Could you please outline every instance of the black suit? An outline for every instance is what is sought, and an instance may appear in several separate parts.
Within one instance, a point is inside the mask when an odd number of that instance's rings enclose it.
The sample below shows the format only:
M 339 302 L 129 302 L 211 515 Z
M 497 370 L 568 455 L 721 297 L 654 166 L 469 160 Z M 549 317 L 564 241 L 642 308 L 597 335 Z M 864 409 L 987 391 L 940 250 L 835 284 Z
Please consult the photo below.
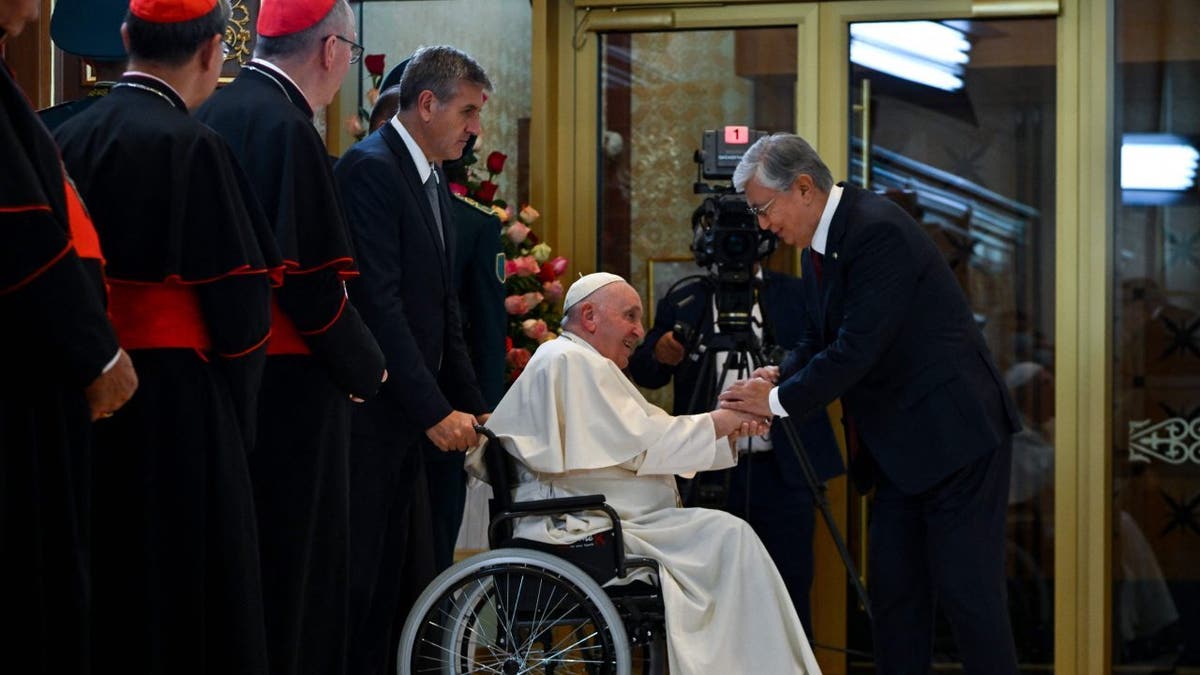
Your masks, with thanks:
M 433 577 L 434 565 L 429 506 L 421 449 L 430 445 L 424 432 L 455 410 L 478 414 L 486 409 L 464 343 L 451 274 L 454 236 L 444 175 L 438 197 L 444 233 L 440 233 L 416 165 L 398 132 L 389 124 L 352 147 L 336 164 L 335 173 L 353 235 L 361 276 L 350 285 L 350 295 L 385 353 L 389 376 L 378 397 L 355 409 L 351 455 L 351 615 L 350 672 L 366 675 L 393 671 L 399 633 L 412 603 Z
M 1004 588 L 1004 529 L 1012 434 L 1019 427 L 1016 412 L 963 294 L 933 242 L 908 215 L 890 200 L 847 185 L 832 219 L 819 276 L 810 249 L 802 254 L 806 303 L 814 307 L 804 339 L 783 368 L 778 400 L 792 414 L 802 414 L 840 397 L 859 449 L 850 468 L 859 488 L 877 485 L 871 525 L 870 593 L 875 617 L 875 655 L 881 673 L 927 672 L 930 660 L 934 594 L 953 626 L 961 656 L 968 672 L 1014 673 L 1016 666 Z
M 456 241 L 453 276 L 472 364 L 489 411 L 497 404 L 504 393 L 505 343 L 508 316 L 504 308 L 504 259 L 500 238 L 501 222 L 491 209 L 465 197 L 452 195 L 451 207 L 455 222 Z M 467 477 L 460 453 L 445 453 L 430 447 L 425 449 L 425 469 L 430 487 L 436 567 L 439 572 L 453 565 L 454 548 L 463 517 L 467 492 Z
M 698 476 L 697 481 L 716 479 L 729 484 L 728 498 L 722 507 L 748 521 L 763 542 L 784 579 L 806 631 L 811 632 L 809 592 L 813 577 L 814 499 L 799 462 L 780 425 L 773 425 L 771 432 L 772 451 L 745 454 L 734 469 Z M 628 370 L 636 384 L 650 388 L 662 387 L 674 376 L 674 413 L 678 415 L 713 410 L 717 396 L 716 381 L 719 371 L 706 383 L 698 383 L 702 361 L 689 356 L 676 366 L 665 365 L 654 358 L 655 344 L 679 321 L 698 330 L 699 344 L 714 346 L 713 288 L 699 279 L 681 287 L 657 303 L 654 325 L 631 358 Z M 764 346 L 791 347 L 801 338 L 804 328 L 805 306 L 800 280 L 792 276 L 765 271 L 760 304 L 766 331 Z M 821 481 L 842 474 L 845 468 L 825 410 L 815 410 L 797 425 L 797 432 Z M 689 406 L 695 394 L 696 406 Z

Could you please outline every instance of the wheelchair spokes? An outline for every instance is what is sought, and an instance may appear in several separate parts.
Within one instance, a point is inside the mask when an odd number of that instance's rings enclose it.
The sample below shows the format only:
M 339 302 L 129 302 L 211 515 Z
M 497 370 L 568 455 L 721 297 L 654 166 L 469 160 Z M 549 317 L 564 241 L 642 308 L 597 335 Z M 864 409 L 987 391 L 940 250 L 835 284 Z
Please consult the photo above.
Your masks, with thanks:
M 588 594 L 556 572 L 539 566 L 510 564 L 481 568 L 445 589 L 427 612 L 415 638 L 412 673 L 515 675 L 609 675 L 616 672 L 612 626 Z

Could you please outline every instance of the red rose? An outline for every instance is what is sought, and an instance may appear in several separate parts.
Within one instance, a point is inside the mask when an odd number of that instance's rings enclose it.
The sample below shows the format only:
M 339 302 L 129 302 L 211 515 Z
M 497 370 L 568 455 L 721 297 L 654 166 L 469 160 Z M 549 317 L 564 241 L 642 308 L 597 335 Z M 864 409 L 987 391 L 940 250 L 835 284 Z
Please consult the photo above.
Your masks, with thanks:
M 554 265 L 549 261 L 542 264 L 539 271 L 538 276 L 539 281 L 546 283 L 554 281 L 558 276 L 554 271 Z
M 450 190 L 453 194 L 461 196 L 468 196 L 468 191 L 467 187 L 461 184 L 454 182 L 450 182 L 449 185 Z
M 523 348 L 517 348 L 506 354 L 506 361 L 517 370 L 524 369 L 531 357 L 531 353 L 527 350 Z
M 385 54 L 371 54 L 365 56 L 363 60 L 365 67 L 369 74 L 376 76 L 383 76 L 385 68 Z
M 486 204 L 490 204 L 494 199 L 498 186 L 494 183 L 490 181 L 482 181 L 476 193 L 476 198 L 477 200 Z
M 493 151 L 488 156 L 486 160 L 486 166 L 488 171 L 493 174 L 497 174 L 501 172 L 508 156 L 498 151 Z
M 505 353 L 509 352 L 513 350 L 513 341 L 511 336 L 506 336 L 505 341 Z

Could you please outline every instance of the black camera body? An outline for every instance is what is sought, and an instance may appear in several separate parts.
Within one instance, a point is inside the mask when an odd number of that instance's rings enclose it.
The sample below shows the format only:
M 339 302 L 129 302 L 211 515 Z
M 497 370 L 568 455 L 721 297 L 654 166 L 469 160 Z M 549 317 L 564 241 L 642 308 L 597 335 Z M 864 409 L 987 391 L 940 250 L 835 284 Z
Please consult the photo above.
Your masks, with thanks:
M 692 215 L 693 238 L 691 249 L 697 264 L 713 271 L 718 324 L 722 333 L 749 333 L 751 329 L 751 314 L 755 299 L 754 266 L 773 252 L 777 246 L 777 239 L 773 232 L 759 228 L 757 218 L 750 211 L 744 195 L 736 192 L 732 185 L 712 185 L 699 178 L 730 178 L 742 155 L 752 142 L 766 133 L 739 127 L 726 127 L 722 130 L 705 131 L 702 141 L 703 150 L 698 150 L 695 155 L 699 175 L 694 187 L 694 193 L 708 195 Z

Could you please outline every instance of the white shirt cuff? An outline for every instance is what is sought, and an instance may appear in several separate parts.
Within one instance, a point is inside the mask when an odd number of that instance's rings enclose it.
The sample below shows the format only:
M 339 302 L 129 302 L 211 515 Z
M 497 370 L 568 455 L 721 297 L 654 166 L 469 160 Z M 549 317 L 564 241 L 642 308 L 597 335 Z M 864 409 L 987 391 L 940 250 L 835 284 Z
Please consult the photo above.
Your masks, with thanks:
M 101 374 L 107 373 L 113 368 L 114 368 L 120 358 L 122 352 L 120 347 L 116 353 L 103 369 Z
M 777 386 L 771 389 L 769 393 L 769 406 L 773 414 L 780 417 L 788 417 L 788 413 L 779 401 L 779 387 Z

